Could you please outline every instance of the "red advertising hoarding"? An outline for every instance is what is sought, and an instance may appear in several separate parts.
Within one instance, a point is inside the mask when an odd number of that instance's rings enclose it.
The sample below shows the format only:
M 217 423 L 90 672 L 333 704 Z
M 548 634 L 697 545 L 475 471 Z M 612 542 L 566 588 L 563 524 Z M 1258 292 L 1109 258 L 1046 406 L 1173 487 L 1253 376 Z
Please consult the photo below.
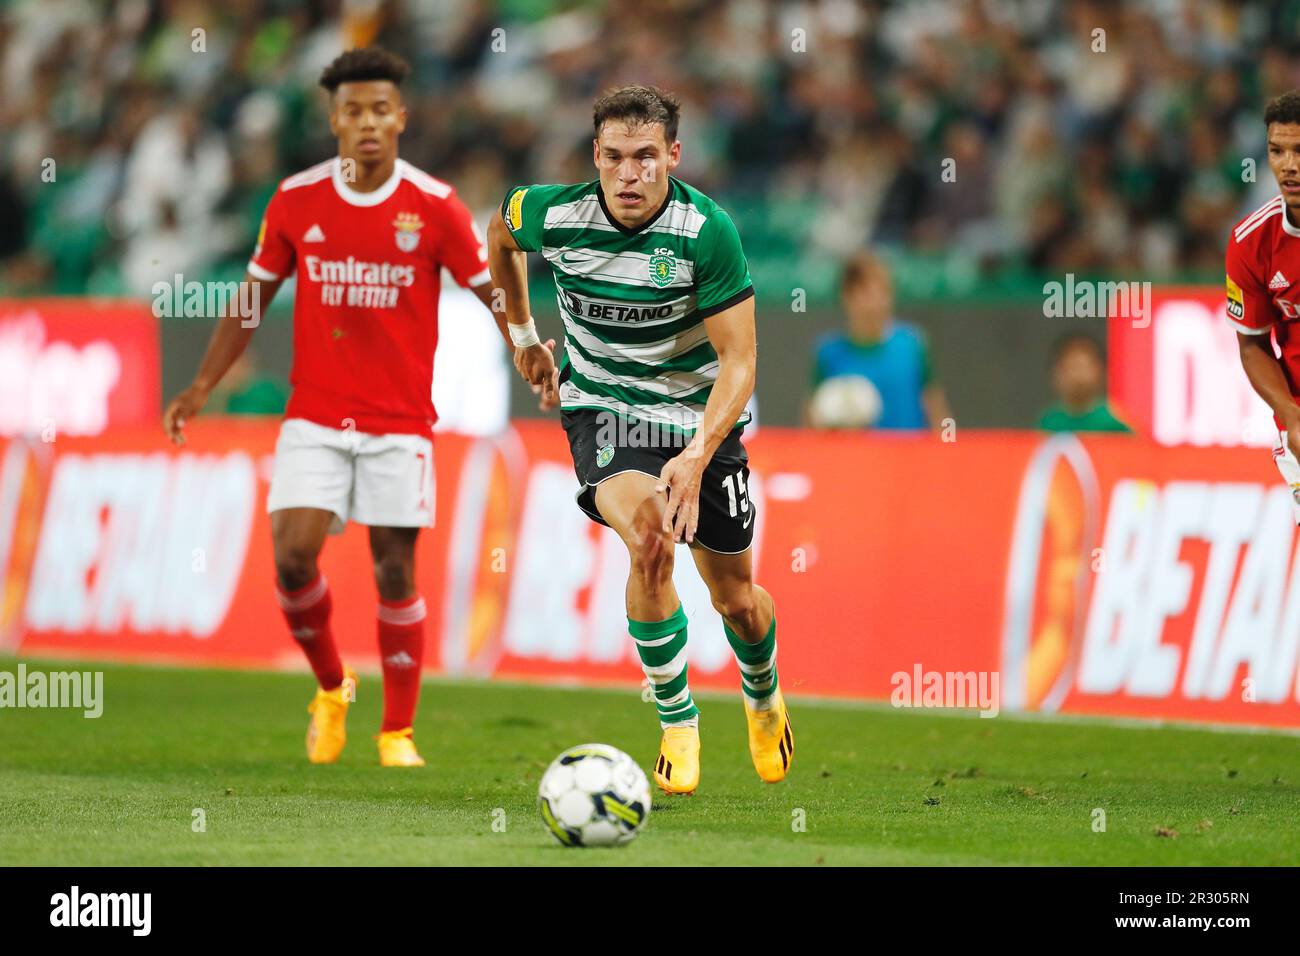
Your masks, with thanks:
M 1252 389 L 1240 365 L 1236 332 L 1227 320 L 1225 292 L 1221 287 L 1154 287 L 1142 315 L 1132 318 L 1118 310 L 1109 318 L 1107 339 L 1109 396 L 1116 407 L 1140 432 L 1163 445 L 1236 446 L 1264 447 L 1273 445 L 1278 437 L 1268 408 Z
M 146 305 L 133 301 L 70 299 L 0 299 L 0 436 L 37 436 L 48 442 L 60 436 L 99 435 L 110 427 L 151 424 L 159 418 L 161 379 L 158 321 Z
M 963 432 L 955 443 L 924 435 L 834 434 L 767 428 L 751 443 L 758 579 L 777 598 L 782 682 L 790 692 L 888 699 L 897 673 L 999 672 L 1003 708 L 1300 727 L 1300 574 L 1289 490 L 1276 479 L 1267 453 L 1252 449 L 1162 448 L 1142 438 Z M 262 421 L 201 419 L 191 424 L 186 450 L 166 447 L 156 429 L 120 429 L 99 438 L 9 442 L 0 454 L 0 649 L 31 655 L 68 655 L 260 666 L 302 665 L 276 606 L 265 500 L 277 425 Z M 622 608 L 628 557 L 614 534 L 591 523 L 572 503 L 576 484 L 561 431 L 554 422 L 525 422 L 496 439 L 438 436 L 439 526 L 421 536 L 416 579 L 430 609 L 428 669 L 441 673 L 635 683 L 641 678 Z M 327 546 L 322 565 L 335 590 L 335 631 L 349 661 L 375 667 L 375 594 L 364 530 L 354 526 Z M 692 683 L 734 689 L 737 676 L 720 624 L 683 545 L 675 576 L 691 625 Z

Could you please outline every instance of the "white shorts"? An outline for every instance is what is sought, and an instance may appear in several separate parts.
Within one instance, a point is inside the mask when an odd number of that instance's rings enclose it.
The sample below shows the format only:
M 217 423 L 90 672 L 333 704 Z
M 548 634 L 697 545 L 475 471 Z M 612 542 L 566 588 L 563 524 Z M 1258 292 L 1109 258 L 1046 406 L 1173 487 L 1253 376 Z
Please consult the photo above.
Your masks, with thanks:
M 1291 490 L 1295 519 L 1300 526 L 1300 461 L 1289 447 L 1286 437 L 1286 432 L 1279 432 L 1279 440 L 1273 451 L 1273 457 L 1279 471 Z
M 432 439 L 414 434 L 370 434 L 324 426 L 296 417 L 282 423 L 276 446 L 274 469 L 267 500 L 267 512 L 300 507 L 330 510 L 336 515 L 329 532 L 340 534 L 349 520 L 369 526 L 402 527 L 432 527 L 435 511 Z

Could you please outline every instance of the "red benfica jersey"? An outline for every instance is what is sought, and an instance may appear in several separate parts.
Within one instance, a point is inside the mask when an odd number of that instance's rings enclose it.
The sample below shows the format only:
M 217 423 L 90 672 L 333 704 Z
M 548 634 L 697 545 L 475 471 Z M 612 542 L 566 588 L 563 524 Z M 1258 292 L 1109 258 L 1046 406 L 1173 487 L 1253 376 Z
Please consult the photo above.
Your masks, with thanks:
M 1300 404 L 1300 244 L 1300 227 L 1293 226 L 1287 218 L 1283 197 L 1279 195 L 1240 222 L 1234 229 L 1227 246 L 1226 267 L 1227 312 L 1229 321 L 1240 333 L 1266 336 L 1271 330 L 1280 353 L 1280 361 L 1293 398 Z
M 436 414 L 431 397 L 433 360 L 437 343 L 440 270 L 445 265 L 457 282 L 469 288 L 490 281 L 485 246 L 468 210 L 449 185 L 397 159 L 392 176 L 376 191 L 359 193 L 344 182 L 338 157 L 284 179 L 269 203 L 247 271 L 262 280 L 283 279 L 296 270 L 292 388 L 285 416 L 302 418 L 333 428 L 353 428 L 362 433 L 430 433 Z

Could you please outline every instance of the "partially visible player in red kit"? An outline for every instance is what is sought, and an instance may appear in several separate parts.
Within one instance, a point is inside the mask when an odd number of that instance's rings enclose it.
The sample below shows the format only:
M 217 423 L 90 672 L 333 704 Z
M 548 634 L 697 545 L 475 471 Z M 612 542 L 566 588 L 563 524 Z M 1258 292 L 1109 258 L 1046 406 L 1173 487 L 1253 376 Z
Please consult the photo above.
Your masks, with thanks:
M 1292 492 L 1296 522 L 1300 524 L 1300 367 L 1300 90 L 1292 90 L 1271 101 L 1265 109 L 1268 161 L 1281 193 L 1237 224 L 1229 238 L 1226 255 L 1227 315 L 1238 334 L 1240 360 L 1254 390 L 1272 407 L 1279 436 L 1272 457 Z
M 341 532 L 349 519 L 367 525 L 379 599 L 377 631 L 383 671 L 384 713 L 378 748 L 384 766 L 421 766 L 412 728 L 420 687 L 426 605 L 414 588 L 414 553 L 418 530 L 434 522 L 432 367 L 437 340 L 440 269 L 445 267 L 491 309 L 490 276 L 481 235 L 452 187 L 398 159 L 398 139 L 408 120 L 399 87 L 409 69 L 402 59 L 377 47 L 347 51 L 324 70 L 320 83 L 331 95 L 330 126 L 338 141 L 338 156 L 283 180 L 268 206 L 244 282 L 254 283 L 255 301 L 265 308 L 285 279 L 296 271 L 292 389 L 276 448 L 274 472 L 268 496 L 279 599 L 289 630 L 306 655 L 319 683 L 306 738 L 311 762 L 334 763 L 345 744 L 345 714 L 355 692 L 356 674 L 342 663 L 330 625 L 332 594 L 317 562 L 328 534 Z M 200 411 L 212 389 L 247 345 L 253 331 L 235 317 L 219 322 L 193 384 L 172 401 L 164 414 L 165 431 L 180 445 L 184 423 Z M 493 313 L 507 343 L 504 315 Z

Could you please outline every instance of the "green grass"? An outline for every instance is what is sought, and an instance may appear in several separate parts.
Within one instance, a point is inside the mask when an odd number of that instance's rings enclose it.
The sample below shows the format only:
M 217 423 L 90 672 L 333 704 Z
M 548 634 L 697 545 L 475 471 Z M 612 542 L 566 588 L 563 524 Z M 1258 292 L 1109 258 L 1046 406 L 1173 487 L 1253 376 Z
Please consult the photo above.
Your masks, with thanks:
M 533 801 L 540 774 L 551 758 L 567 746 L 594 740 L 618 745 L 650 768 L 659 738 L 652 708 L 633 690 L 580 690 L 444 681 L 426 683 L 416 737 L 430 766 L 417 770 L 379 769 L 372 739 L 379 719 L 379 681 L 364 678 L 349 724 L 352 737 L 339 765 L 307 765 L 302 744 L 311 680 L 302 674 L 106 667 L 103 716 L 95 721 L 67 710 L 0 710 L 0 865 L 273 864 L 809 865 L 820 864 L 1300 864 L 1300 741 L 1292 736 L 1070 722 L 1029 721 L 792 700 L 798 752 L 791 778 L 777 786 L 762 785 L 749 764 L 739 697 L 704 697 L 702 787 L 694 798 L 657 798 L 646 831 L 629 847 L 607 850 L 565 850 L 544 830 Z M 28 670 L 99 666 L 27 661 Z M 192 831 L 193 810 L 206 811 L 206 833 Z M 1106 811 L 1106 832 L 1092 830 L 1094 807 Z M 492 830 L 496 808 L 505 810 L 505 833 Z M 807 832 L 791 827 L 802 814 Z

